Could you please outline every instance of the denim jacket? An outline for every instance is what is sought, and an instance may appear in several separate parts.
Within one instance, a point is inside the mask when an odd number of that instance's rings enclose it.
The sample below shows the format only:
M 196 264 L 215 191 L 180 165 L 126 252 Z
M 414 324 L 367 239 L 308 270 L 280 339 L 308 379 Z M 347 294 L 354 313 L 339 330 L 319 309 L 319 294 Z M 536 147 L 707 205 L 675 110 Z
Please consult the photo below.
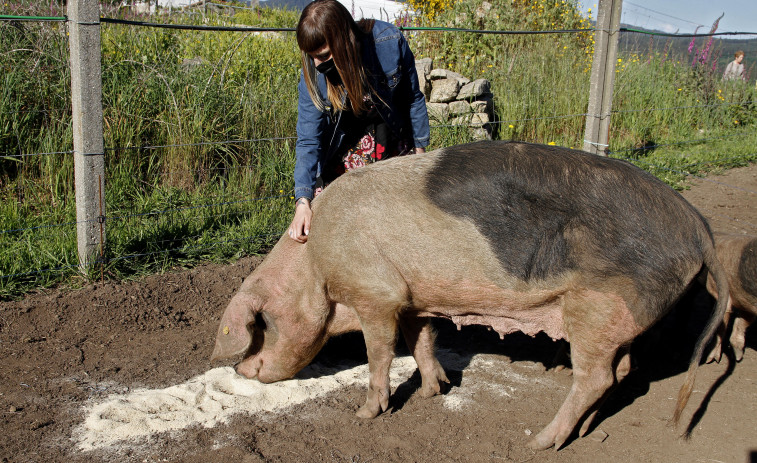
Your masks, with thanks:
M 366 37 L 362 44 L 362 59 L 370 85 L 377 92 L 376 108 L 384 121 L 398 137 L 413 139 L 415 147 L 426 147 L 429 143 L 429 125 L 425 98 L 419 87 L 414 56 L 402 34 L 397 27 L 387 22 L 376 20 L 372 32 L 372 37 Z M 295 189 L 295 199 L 302 197 L 312 199 L 314 195 L 314 186 L 322 165 L 339 148 L 345 135 L 339 126 L 340 113 L 321 112 L 309 96 L 302 72 L 298 88 L 299 93 L 296 152 L 296 163 L 294 171 Z M 327 93 L 325 76 L 317 72 L 317 88 L 324 97 Z

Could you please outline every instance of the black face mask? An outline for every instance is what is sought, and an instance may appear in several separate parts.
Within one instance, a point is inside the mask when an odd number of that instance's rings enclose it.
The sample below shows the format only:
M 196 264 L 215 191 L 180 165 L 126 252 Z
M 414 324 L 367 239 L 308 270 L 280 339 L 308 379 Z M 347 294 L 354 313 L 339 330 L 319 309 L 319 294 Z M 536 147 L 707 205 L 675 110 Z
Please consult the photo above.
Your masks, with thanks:
M 337 86 L 342 84 L 342 81 L 334 62 L 332 57 L 328 60 L 323 62 L 316 67 L 317 71 L 324 75 L 329 81 L 332 85 Z

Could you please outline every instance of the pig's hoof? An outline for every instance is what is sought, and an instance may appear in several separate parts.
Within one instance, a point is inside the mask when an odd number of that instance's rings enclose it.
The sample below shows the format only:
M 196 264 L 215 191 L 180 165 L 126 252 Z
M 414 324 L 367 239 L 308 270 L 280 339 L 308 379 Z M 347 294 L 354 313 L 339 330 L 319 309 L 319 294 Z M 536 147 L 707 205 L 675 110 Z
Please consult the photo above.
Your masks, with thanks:
M 366 403 L 357 410 L 356 416 L 360 418 L 367 419 L 372 419 L 376 417 L 379 413 L 379 408 L 370 406 Z
M 529 447 L 534 450 L 545 450 L 554 446 L 556 450 L 559 450 L 566 440 L 568 436 L 563 433 L 558 432 L 558 433 L 549 432 L 549 427 L 544 429 L 528 442 Z
M 422 387 L 419 392 L 419 395 L 423 398 L 429 398 L 441 393 L 441 387 L 438 382 L 435 384 L 431 384 L 427 383 L 422 385 Z
M 731 345 L 737 362 L 741 362 L 743 358 L 745 349 L 745 337 L 738 337 L 736 338 L 731 338 Z
M 721 359 L 722 355 L 721 344 L 722 343 L 718 342 L 717 343 L 712 349 L 708 355 L 706 359 L 706 363 L 710 363 L 714 362 L 719 363 Z
M 538 435 L 532 439 L 527 443 L 528 447 L 534 450 L 545 450 L 553 446 L 554 444 L 552 440 L 540 435 Z
M 423 398 L 429 398 L 439 394 L 442 392 L 441 383 L 445 383 L 449 384 L 450 382 L 441 366 L 438 366 L 431 379 L 423 379 L 421 388 L 418 394 Z

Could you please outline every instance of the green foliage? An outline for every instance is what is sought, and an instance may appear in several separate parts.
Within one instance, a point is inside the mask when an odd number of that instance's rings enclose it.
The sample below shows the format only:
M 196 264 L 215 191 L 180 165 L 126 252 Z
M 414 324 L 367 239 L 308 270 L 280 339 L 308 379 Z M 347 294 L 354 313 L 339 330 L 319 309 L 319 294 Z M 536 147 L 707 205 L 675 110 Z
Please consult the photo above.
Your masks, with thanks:
M 558 33 L 545 35 L 464 33 L 445 31 L 419 31 L 411 34 L 409 39 L 416 56 L 433 58 L 433 68 L 444 68 L 456 71 L 471 79 L 484 78 L 490 80 L 498 124 L 499 137 L 503 138 L 545 142 L 580 148 L 584 123 L 582 115 L 585 111 L 591 55 L 593 48 L 593 32 L 577 33 Z M 502 2 L 456 2 L 432 19 L 420 18 L 418 26 L 500 31 L 557 30 L 587 29 L 589 25 L 573 1 L 513 0 Z M 439 139 L 434 131 L 431 143 L 438 147 Z
M 757 142 L 757 134 L 752 127 L 746 128 L 705 130 L 684 143 L 676 144 L 662 144 L 656 148 L 648 150 L 639 150 L 632 148 L 614 151 L 611 156 L 628 160 L 653 174 L 676 189 L 687 189 L 691 177 L 703 177 L 709 174 L 717 174 L 731 168 L 746 166 L 757 161 L 757 152 L 752 148 Z
M 412 43 L 416 55 L 434 58 L 435 66 L 453 69 L 464 74 L 477 76 L 485 73 L 490 69 L 503 65 L 508 66 L 510 59 L 515 56 L 526 56 L 550 60 L 557 57 L 564 57 L 568 54 L 583 67 L 586 63 L 584 54 L 576 54 L 577 49 L 590 50 L 593 45 L 593 32 L 549 35 L 547 39 L 532 35 L 516 35 L 453 33 L 442 31 L 413 34 Z M 430 20 L 420 16 L 417 26 L 440 27 L 496 31 L 534 31 L 587 29 L 591 26 L 580 13 L 574 1 L 513 0 L 504 2 L 470 1 L 453 3 Z
M 435 18 L 446 10 L 450 8 L 456 3 L 455 0 L 407 0 L 407 3 L 410 8 L 415 11 L 425 19 L 430 21 L 435 19 Z
M 106 24 L 101 28 L 103 101 L 106 156 L 106 175 L 103 201 L 107 208 L 105 261 L 91 266 L 90 274 L 127 277 L 209 259 L 229 259 L 244 253 L 262 252 L 274 243 L 290 218 L 294 156 L 292 140 L 296 118 L 296 88 L 299 70 L 297 49 L 292 33 L 182 31 Z M 5 296 L 66 280 L 78 272 L 72 146 L 68 44 L 63 23 L 0 23 L 0 46 L 9 52 L 0 54 L 2 77 L 0 108 L 0 231 L 0 294 Z M 182 21 L 193 24 L 276 28 L 293 26 L 298 18 L 294 12 L 266 9 L 226 16 L 174 15 L 153 17 L 154 22 Z

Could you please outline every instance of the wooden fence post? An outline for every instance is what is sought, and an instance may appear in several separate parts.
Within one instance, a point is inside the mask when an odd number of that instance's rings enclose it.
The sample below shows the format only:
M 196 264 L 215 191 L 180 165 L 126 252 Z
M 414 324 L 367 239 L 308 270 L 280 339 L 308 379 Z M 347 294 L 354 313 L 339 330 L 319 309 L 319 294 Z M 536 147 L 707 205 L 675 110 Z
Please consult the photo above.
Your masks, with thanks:
M 100 12 L 98 0 L 68 0 L 67 8 L 70 54 L 73 141 L 75 170 L 75 188 L 77 220 L 77 239 L 80 271 L 85 271 L 95 263 L 105 244 L 105 209 L 101 202 L 104 197 L 104 155 L 101 64 Z
M 599 0 L 597 15 L 595 41 L 595 48 L 591 72 L 590 94 L 587 110 L 583 150 L 591 153 L 604 155 L 609 141 L 610 114 L 612 109 L 612 104 L 619 35 L 622 0 Z

